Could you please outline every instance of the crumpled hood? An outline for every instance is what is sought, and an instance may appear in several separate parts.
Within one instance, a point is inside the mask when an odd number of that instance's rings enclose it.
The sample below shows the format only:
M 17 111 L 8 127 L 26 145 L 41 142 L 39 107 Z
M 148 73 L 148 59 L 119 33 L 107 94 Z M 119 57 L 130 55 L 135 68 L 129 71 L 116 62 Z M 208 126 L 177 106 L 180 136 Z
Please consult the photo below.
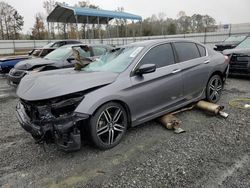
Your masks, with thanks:
M 232 49 L 224 50 L 223 53 L 224 55 L 237 54 L 243 54 L 250 55 L 250 48 L 241 48 L 243 49 L 239 48 L 234 48 L 236 49 Z
M 32 58 L 34 59 L 30 59 L 22 61 L 16 64 L 15 67 L 17 69 L 26 70 L 30 70 L 32 67 L 41 65 L 42 66 L 55 63 L 57 62 L 55 61 L 42 58 Z
M 72 68 L 67 69 L 63 69 L 59 70 L 48 71 L 37 73 L 31 73 L 30 75 L 26 75 L 21 81 L 18 87 L 17 92 L 18 97 L 22 98 L 22 99 L 30 101 L 34 101 L 48 99 L 65 95 L 82 91 L 114 82 L 119 73 L 103 72 L 92 72 L 76 71 Z

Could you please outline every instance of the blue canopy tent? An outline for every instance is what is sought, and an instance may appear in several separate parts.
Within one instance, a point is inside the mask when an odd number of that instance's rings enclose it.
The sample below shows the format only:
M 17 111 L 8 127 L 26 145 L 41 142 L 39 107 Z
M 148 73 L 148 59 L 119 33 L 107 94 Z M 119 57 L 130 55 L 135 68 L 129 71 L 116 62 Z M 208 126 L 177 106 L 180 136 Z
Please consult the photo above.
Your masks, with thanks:
M 140 16 L 124 12 L 113 11 L 96 9 L 78 7 L 74 7 L 58 4 L 50 14 L 48 15 L 47 20 L 48 24 L 50 22 L 71 23 L 76 23 L 76 24 L 80 23 L 85 24 L 107 24 L 108 26 L 109 21 L 113 19 L 123 19 L 136 20 L 141 21 L 142 17 Z M 79 34 L 78 37 L 79 39 Z

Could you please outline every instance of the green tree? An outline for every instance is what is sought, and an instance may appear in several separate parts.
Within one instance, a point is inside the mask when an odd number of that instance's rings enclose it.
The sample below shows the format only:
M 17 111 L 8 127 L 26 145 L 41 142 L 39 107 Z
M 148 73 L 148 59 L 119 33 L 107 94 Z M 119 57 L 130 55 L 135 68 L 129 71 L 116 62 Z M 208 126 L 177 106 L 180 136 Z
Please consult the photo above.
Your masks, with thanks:
M 1 31 L 0 38 L 3 39 L 19 39 L 19 35 L 22 30 L 23 24 L 24 24 L 23 17 L 10 5 L 5 2 L 1 1 L 0 2 L 0 27 Z

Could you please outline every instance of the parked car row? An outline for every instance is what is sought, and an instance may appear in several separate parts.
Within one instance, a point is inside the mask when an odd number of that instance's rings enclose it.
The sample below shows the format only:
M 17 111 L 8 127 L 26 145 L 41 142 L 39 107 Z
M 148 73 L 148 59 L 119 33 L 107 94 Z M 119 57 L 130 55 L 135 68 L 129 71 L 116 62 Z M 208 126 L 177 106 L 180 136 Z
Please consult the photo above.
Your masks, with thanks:
M 24 61 L 15 67 L 15 71 L 11 71 L 10 75 L 14 75 L 16 70 L 29 71 L 21 80 L 17 89 L 17 94 L 20 99 L 16 108 L 18 120 L 23 128 L 30 133 L 37 142 L 55 143 L 63 150 L 69 151 L 81 149 L 82 134 L 88 134 L 96 146 L 101 149 L 109 149 L 119 144 L 125 134 L 127 129 L 158 117 L 194 102 L 204 99 L 211 102 L 217 102 L 220 98 L 228 71 L 228 58 L 222 54 L 206 47 L 199 43 L 185 39 L 167 39 L 165 40 L 154 40 L 134 43 L 112 49 L 106 46 L 87 45 L 93 50 L 86 52 L 84 45 L 67 45 L 52 52 L 42 59 Z M 73 66 L 72 48 L 76 48 L 79 53 L 86 57 L 100 56 L 81 69 L 67 68 Z M 58 70 L 50 70 L 62 68 Z
M 32 71 L 34 74 L 34 72 L 38 72 L 52 70 L 56 69 L 73 67 L 75 63 L 75 61 L 73 53 L 73 49 L 74 49 L 78 50 L 83 57 L 89 57 L 96 58 L 103 54 L 112 49 L 110 46 L 102 45 L 87 45 L 89 47 L 89 51 L 85 51 L 84 48 L 86 45 L 82 44 L 72 44 L 70 45 L 65 45 L 55 50 L 47 55 L 43 58 L 39 58 L 26 60 L 18 63 L 15 66 L 9 73 L 7 79 L 9 84 L 12 85 L 18 85 L 20 81 L 24 76 Z
M 228 56 L 230 63 L 229 74 L 232 75 L 243 75 L 250 76 L 250 36 L 238 35 L 234 36 L 231 36 L 224 41 L 224 42 L 216 44 L 214 50 L 218 51 L 222 53 L 227 56 Z
M 2 58 L 0 60 L 0 74 L 7 74 L 18 62 L 29 59 L 36 58 L 41 58 L 45 56 L 54 50 L 62 46 L 69 44 L 81 44 L 81 42 L 73 40 L 62 40 L 58 41 L 52 42 L 48 44 L 41 48 L 36 48 L 28 52 L 28 55 L 17 56 L 13 56 Z

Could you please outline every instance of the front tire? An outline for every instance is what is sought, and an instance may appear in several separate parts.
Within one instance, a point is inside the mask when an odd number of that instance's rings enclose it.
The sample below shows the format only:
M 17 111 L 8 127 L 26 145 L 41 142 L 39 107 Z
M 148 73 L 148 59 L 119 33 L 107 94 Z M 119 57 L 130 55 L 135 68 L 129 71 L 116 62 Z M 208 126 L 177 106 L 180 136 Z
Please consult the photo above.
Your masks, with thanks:
M 209 102 L 215 103 L 218 102 L 221 96 L 222 91 L 223 87 L 223 82 L 220 76 L 218 75 L 214 75 L 209 79 L 206 89 L 206 100 Z
M 93 142 L 98 148 L 103 149 L 109 149 L 119 144 L 126 132 L 128 125 L 128 119 L 126 111 L 123 107 L 123 106 L 118 103 L 113 102 L 109 102 L 100 107 L 91 118 L 89 123 L 90 129 L 90 134 Z

